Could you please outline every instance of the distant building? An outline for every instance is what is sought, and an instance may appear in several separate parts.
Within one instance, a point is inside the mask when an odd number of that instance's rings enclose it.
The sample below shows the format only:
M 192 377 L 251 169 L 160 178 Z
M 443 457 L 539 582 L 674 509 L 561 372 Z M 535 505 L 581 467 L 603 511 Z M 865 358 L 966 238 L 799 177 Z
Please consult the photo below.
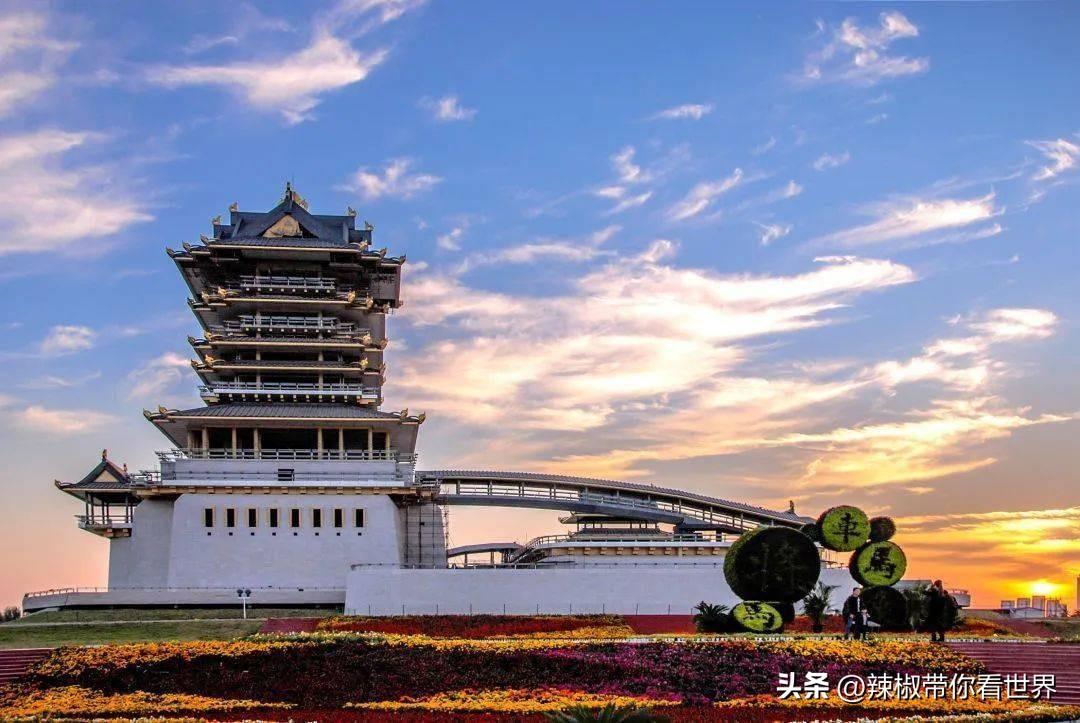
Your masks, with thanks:
M 1015 600 L 1002 600 L 1000 604 L 1000 609 L 1005 610 L 1010 610 L 1015 608 Z
M 1032 607 L 1030 598 L 1017 598 L 1015 606 L 1017 608 L 1028 608 Z
M 1049 618 L 1066 617 L 1068 613 L 1066 605 L 1061 602 L 1059 598 L 1050 598 L 1046 603 L 1045 616 Z
M 1046 606 L 1046 596 L 1042 595 L 1034 595 L 1031 599 L 1030 606 L 1037 609 L 1042 610 L 1045 614 Z

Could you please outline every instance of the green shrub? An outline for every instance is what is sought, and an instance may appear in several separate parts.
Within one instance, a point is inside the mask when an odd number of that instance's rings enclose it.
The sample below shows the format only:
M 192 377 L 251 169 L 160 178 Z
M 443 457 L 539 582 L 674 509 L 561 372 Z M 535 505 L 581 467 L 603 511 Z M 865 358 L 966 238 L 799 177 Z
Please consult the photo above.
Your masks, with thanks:
M 776 526 L 758 528 L 743 534 L 728 550 L 724 563 L 724 575 L 733 592 L 744 600 L 765 600 L 783 602 L 794 602 L 804 597 L 815 585 L 820 575 L 820 561 L 817 548 L 809 538 L 797 530 Z

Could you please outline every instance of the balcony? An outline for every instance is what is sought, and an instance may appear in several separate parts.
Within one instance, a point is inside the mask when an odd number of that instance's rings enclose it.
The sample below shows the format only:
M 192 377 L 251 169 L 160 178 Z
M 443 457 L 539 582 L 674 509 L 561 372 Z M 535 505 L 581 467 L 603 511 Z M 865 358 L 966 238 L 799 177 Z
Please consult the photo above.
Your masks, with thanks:
M 417 489 L 413 472 L 417 455 L 396 450 L 243 449 L 219 449 L 183 448 L 157 452 L 161 471 L 140 472 L 134 479 L 137 485 L 148 488 L 172 484 L 222 486 L 246 485 L 323 487 L 344 485 L 361 486 L 388 486 Z
M 241 275 L 239 286 L 240 290 L 263 292 L 279 292 L 330 293 L 336 290 L 336 279 L 328 278 L 293 276 Z
M 274 315 L 240 315 L 238 320 L 231 320 L 223 322 L 223 328 L 228 332 L 239 331 L 304 332 L 314 332 L 352 333 L 357 330 L 356 325 L 350 322 L 340 322 L 337 318 L 327 317 Z
M 130 537 L 133 524 L 132 511 L 131 506 L 118 509 L 105 511 L 96 510 L 88 515 L 75 515 L 79 528 L 106 538 L 125 537 Z
M 199 387 L 201 397 L 209 401 L 222 396 L 248 396 L 273 398 L 288 397 L 292 398 L 303 397 L 353 397 L 366 400 L 377 401 L 380 397 L 380 388 L 356 384 L 337 383 L 332 384 L 272 382 L 219 382 L 212 385 L 204 385 Z

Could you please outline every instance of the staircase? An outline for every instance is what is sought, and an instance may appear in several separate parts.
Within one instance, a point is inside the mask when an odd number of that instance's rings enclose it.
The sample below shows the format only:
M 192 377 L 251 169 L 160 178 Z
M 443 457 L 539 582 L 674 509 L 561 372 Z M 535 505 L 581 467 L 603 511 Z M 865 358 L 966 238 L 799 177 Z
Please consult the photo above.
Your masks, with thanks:
M 977 659 L 985 664 L 989 672 L 1001 674 L 1052 674 L 1056 676 L 1055 684 L 1056 692 L 1050 697 L 1050 701 L 1059 703 L 1080 704 L 1080 644 L 1055 644 L 1039 642 L 956 642 L 948 644 L 953 650 Z
M 9 683 L 26 672 L 30 666 L 44 658 L 52 652 L 52 648 L 35 648 L 31 649 L 12 649 L 0 650 L 0 686 Z

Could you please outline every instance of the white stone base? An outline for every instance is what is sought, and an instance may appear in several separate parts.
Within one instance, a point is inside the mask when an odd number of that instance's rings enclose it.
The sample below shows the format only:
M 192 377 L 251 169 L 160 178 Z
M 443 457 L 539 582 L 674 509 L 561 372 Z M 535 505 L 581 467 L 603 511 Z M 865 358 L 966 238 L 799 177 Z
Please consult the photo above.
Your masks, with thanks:
M 105 591 L 58 591 L 54 593 L 27 595 L 23 601 L 23 610 L 30 611 L 55 608 L 86 607 L 165 607 L 169 606 L 240 607 L 241 603 L 234 588 L 171 589 L 159 588 L 155 589 L 116 589 Z M 342 589 L 254 588 L 248 601 L 249 605 L 282 607 L 301 606 L 342 606 L 346 592 Z
M 692 614 L 694 606 L 703 601 L 733 606 L 740 601 L 725 582 L 721 565 L 641 566 L 606 566 L 594 566 L 557 569 L 411 569 L 357 566 L 347 576 L 345 613 L 363 615 L 443 614 L 681 614 Z M 856 584 L 846 569 L 822 570 L 821 581 L 837 587 L 834 596 L 837 606 Z

